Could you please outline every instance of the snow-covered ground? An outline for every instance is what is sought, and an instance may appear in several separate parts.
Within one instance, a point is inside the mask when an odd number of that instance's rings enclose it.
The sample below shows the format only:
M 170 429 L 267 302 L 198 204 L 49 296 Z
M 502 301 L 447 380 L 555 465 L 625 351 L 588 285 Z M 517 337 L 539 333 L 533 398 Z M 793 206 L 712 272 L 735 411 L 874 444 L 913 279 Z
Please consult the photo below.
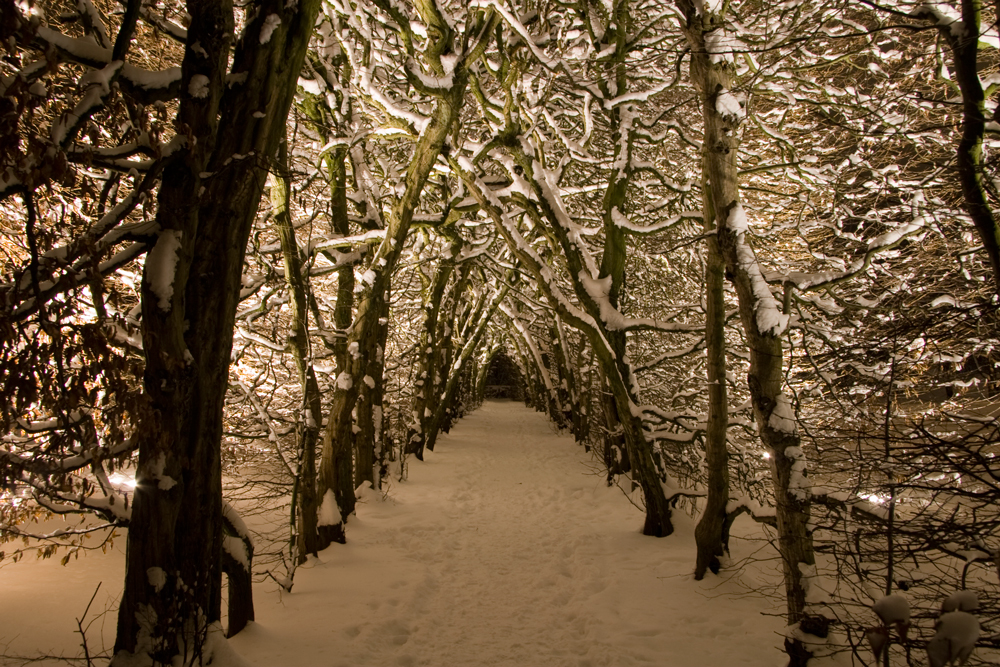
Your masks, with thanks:
M 784 664 L 780 633 L 785 626 L 774 599 L 760 595 L 777 584 L 773 552 L 749 521 L 736 522 L 732 569 L 699 583 L 691 577 L 694 560 L 693 521 L 678 516 L 676 534 L 660 540 L 641 536 L 642 515 L 618 488 L 608 488 L 590 457 L 570 437 L 555 433 L 544 417 L 513 402 L 488 402 L 444 436 L 425 462 L 411 461 L 408 482 L 392 484 L 387 497 L 366 495 L 348 526 L 348 544 L 331 547 L 298 571 L 293 592 L 281 594 L 272 581 L 255 587 L 257 622 L 229 642 L 236 651 L 258 667 L 515 666 L 655 665 L 676 667 L 773 666 Z M 104 580 L 95 608 L 121 592 L 123 541 L 109 557 L 88 556 L 65 567 L 49 561 L 0 568 L 0 652 L 15 653 L 79 653 L 75 617 L 81 614 L 98 580 Z M 113 641 L 113 614 L 105 625 L 108 644 Z M 764 562 L 739 564 L 753 553 Z

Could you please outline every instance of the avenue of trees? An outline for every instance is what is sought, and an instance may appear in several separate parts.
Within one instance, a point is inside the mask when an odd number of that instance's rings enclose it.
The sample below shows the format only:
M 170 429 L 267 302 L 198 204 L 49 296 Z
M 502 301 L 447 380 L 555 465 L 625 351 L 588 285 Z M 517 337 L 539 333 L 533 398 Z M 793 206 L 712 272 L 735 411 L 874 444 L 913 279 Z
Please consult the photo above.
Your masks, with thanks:
M 957 4 L 866 0 L 257 0 L 19 0 L 0 3 L 0 538 L 0 560 L 34 553 L 68 559 L 127 527 L 128 561 L 112 665 L 196 663 L 253 618 L 252 579 L 267 575 L 291 589 L 297 565 L 333 543 L 348 541 L 357 490 L 403 480 L 445 431 L 492 392 L 523 399 L 573 436 L 642 510 L 642 534 L 670 540 L 676 511 L 697 515 L 697 579 L 740 565 L 727 559 L 733 521 L 765 523 L 784 584 L 788 664 L 799 666 L 845 651 L 859 664 L 976 664 L 997 656 L 1000 471 L 994 462 L 1000 426 L 991 416 L 1000 340 L 1000 177 L 993 154 L 1000 131 L 997 8 L 969 0 Z M 282 534 L 252 535 L 240 512 L 285 510 Z M 79 528 L 41 536 L 35 521 L 54 514 L 84 514 Z M 222 628 L 225 577 L 229 627 Z

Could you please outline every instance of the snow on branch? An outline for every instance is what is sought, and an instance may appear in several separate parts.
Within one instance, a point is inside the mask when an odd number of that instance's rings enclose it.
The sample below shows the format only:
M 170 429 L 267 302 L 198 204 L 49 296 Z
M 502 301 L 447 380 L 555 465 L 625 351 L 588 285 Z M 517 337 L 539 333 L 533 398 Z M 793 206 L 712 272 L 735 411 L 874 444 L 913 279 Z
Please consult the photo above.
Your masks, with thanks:
M 613 331 L 631 331 L 646 330 L 666 332 L 682 332 L 691 333 L 704 331 L 704 327 L 699 324 L 668 322 L 664 322 L 649 318 L 633 318 L 627 317 L 611 304 L 609 296 L 612 278 L 608 276 L 601 278 L 594 278 L 582 269 L 577 276 L 580 283 L 600 310 L 600 316 L 607 329 Z
M 222 515 L 225 534 L 223 538 L 223 549 L 240 565 L 249 572 L 254 548 L 253 541 L 249 530 L 242 518 L 229 502 L 222 499 Z
M 551 269 L 544 260 L 520 233 L 510 215 L 505 212 L 503 205 L 494 192 L 476 174 L 475 167 L 469 159 L 463 156 L 457 162 L 452 159 L 452 165 L 479 203 L 481 209 L 494 223 L 511 248 L 535 276 L 542 291 L 552 303 L 564 311 L 559 314 L 566 319 L 571 319 L 574 324 L 600 332 L 597 323 L 591 316 L 569 300 L 562 292 Z M 605 339 L 608 350 L 613 350 Z
M 849 280 L 868 270 L 874 258 L 881 253 L 894 249 L 913 236 L 926 230 L 929 221 L 923 216 L 918 216 L 914 220 L 875 238 L 868 243 L 863 255 L 855 259 L 847 269 L 840 271 L 831 271 L 807 273 L 803 272 L 769 272 L 765 277 L 767 282 L 784 284 L 795 288 L 800 291 L 804 291 L 824 289 Z
M 915 18 L 928 18 L 934 21 L 939 28 L 947 29 L 953 37 L 964 37 L 968 32 L 967 27 L 955 10 L 946 3 L 938 2 L 925 2 L 916 8 L 911 15 Z
M 639 372 L 652 369 L 665 362 L 671 360 L 685 357 L 698 352 L 704 349 L 706 344 L 705 337 L 703 335 L 690 346 L 677 350 L 671 350 L 654 358 L 647 362 L 634 368 L 634 372 Z
M 35 493 L 34 500 L 41 506 L 49 511 L 59 515 L 93 512 L 99 514 L 115 525 L 127 526 L 131 518 L 132 508 L 129 504 L 127 494 L 114 488 L 107 488 L 100 494 L 92 487 L 92 493 L 82 491 L 75 493 L 63 492 L 50 488 Z
M 497 12 L 507 25 L 520 37 L 539 63 L 550 70 L 556 70 L 562 65 L 561 61 L 552 59 L 543 51 L 539 47 L 524 24 L 507 9 L 495 0 L 471 0 L 470 9 L 475 8 L 492 9 Z
M 444 76 L 439 77 L 429 76 L 422 71 L 420 66 L 414 59 L 408 58 L 404 65 L 404 70 L 408 82 L 416 89 L 424 94 L 433 95 L 440 95 L 449 91 L 454 85 L 454 69 L 448 70 L 447 68 Z
M 671 87 L 671 82 L 666 82 L 646 91 L 628 93 L 611 99 L 607 99 L 602 102 L 603 107 L 607 110 L 613 110 L 614 108 L 636 102 L 647 102 L 650 98 L 663 91 Z
M 73 110 L 67 113 L 57 122 L 52 125 L 50 135 L 54 144 L 62 146 L 74 137 L 77 130 L 95 111 L 104 106 L 106 98 L 111 92 L 111 83 L 118 76 L 123 64 L 120 60 L 107 64 L 104 68 L 91 70 L 84 74 L 79 81 L 80 86 L 85 89 L 84 94 Z
M 725 227 L 734 233 L 736 246 L 737 260 L 740 269 L 747 275 L 753 295 L 754 308 L 757 326 L 761 334 L 779 336 L 786 330 L 789 319 L 787 314 L 782 313 L 763 275 L 755 253 L 746 240 L 748 225 L 746 214 L 741 204 L 737 201 L 727 217 Z
M 40 26 L 36 34 L 36 40 L 41 48 L 53 48 L 64 57 L 74 62 L 99 70 L 103 70 L 117 63 L 115 75 L 135 93 L 146 97 L 146 101 L 151 101 L 168 99 L 178 96 L 181 77 L 181 68 L 175 66 L 159 71 L 149 71 L 121 61 L 112 61 L 112 52 L 110 48 L 103 48 L 90 39 L 70 37 L 48 27 Z
M 143 3 L 140 9 L 140 17 L 149 24 L 175 40 L 182 43 L 186 43 L 187 39 L 187 30 L 182 26 L 168 19 L 164 16 L 160 16 L 155 14 L 151 6 Z
M 8 449 L 0 449 L 0 463 L 23 472 L 40 476 L 48 476 L 62 474 L 80 470 L 92 464 L 98 456 L 102 458 L 116 458 L 134 451 L 139 446 L 135 438 L 130 438 L 105 449 L 90 447 L 85 449 L 77 448 L 74 454 L 62 457 L 38 455 L 30 451 L 22 453 Z M 2 442 L 17 442 L 23 450 L 25 441 L 11 434 L 2 437 Z
M 640 225 L 633 222 L 615 207 L 611 212 L 612 220 L 617 227 L 638 235 L 650 235 L 668 230 L 685 221 L 697 220 L 701 220 L 703 216 L 703 212 L 694 210 L 684 211 L 660 221 L 649 225 Z

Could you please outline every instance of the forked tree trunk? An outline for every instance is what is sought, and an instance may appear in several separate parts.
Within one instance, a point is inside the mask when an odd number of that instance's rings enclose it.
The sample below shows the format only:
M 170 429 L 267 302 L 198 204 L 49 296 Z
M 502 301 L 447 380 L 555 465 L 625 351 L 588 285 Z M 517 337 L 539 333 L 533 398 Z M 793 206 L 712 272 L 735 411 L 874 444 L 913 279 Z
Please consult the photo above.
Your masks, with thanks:
M 197 0 L 187 6 L 191 21 L 184 59 L 178 127 L 184 127 L 192 138 L 165 169 L 158 202 L 159 241 L 146 260 L 142 286 L 144 347 L 146 355 L 144 386 L 149 408 L 138 425 L 139 457 L 123 595 L 119 609 L 114 664 L 137 659 L 170 663 L 176 656 L 200 656 L 207 629 L 221 617 L 222 506 L 220 453 L 223 405 L 246 245 L 267 176 L 264 167 L 275 155 L 319 5 L 317 0 L 287 4 L 281 0 L 263 0 L 232 54 L 233 71 L 246 75 L 245 82 L 226 87 L 224 77 L 234 29 L 231 2 Z M 266 20 L 273 14 L 281 21 L 264 45 L 260 37 Z M 206 76 L 208 95 L 195 98 L 206 86 L 190 86 L 193 76 Z
M 405 178 L 403 193 L 390 214 L 385 236 L 371 262 L 371 281 L 366 281 L 357 306 L 357 313 L 347 339 L 349 348 L 356 346 L 357 354 L 348 353 L 347 369 L 339 374 L 323 442 L 319 489 L 322 500 L 320 535 L 322 545 L 343 532 L 343 524 L 353 507 L 354 499 L 351 469 L 342 463 L 351 451 L 355 424 L 352 414 L 357 406 L 359 391 L 373 348 L 365 343 L 375 339 L 387 299 L 389 281 L 399 259 L 425 184 L 459 116 L 469 76 L 466 67 L 482 55 L 496 20 L 494 15 L 486 23 L 467 26 L 468 30 L 478 34 L 477 41 L 454 66 L 451 88 L 439 94 L 429 121 L 417 140 Z M 454 36 L 451 29 L 432 5 L 420 5 L 425 19 L 434 25 L 433 39 L 425 55 L 432 57 L 451 47 Z M 340 514 L 339 527 L 335 520 L 336 512 Z M 335 498 L 340 493 L 346 504 Z
M 707 34 L 724 29 L 723 17 L 700 9 L 688 0 L 679 0 L 678 5 L 687 20 L 686 34 L 691 50 L 691 77 L 701 93 L 704 123 L 703 158 L 704 181 L 709 188 L 707 195 L 715 216 L 720 252 L 736 289 L 740 315 L 750 352 L 749 390 L 761 439 L 770 452 L 780 551 L 783 567 L 789 626 L 794 626 L 784 644 L 793 667 L 807 664 L 812 655 L 803 634 L 826 636 L 829 622 L 821 616 L 810 613 L 807 607 L 802 569 L 815 563 L 809 520 L 811 497 L 805 476 L 805 462 L 789 401 L 782 393 L 782 366 L 785 358 L 781 336 L 788 317 L 782 314 L 765 281 L 755 254 L 747 239 L 747 221 L 739 197 L 738 170 L 739 127 L 743 113 L 733 109 L 734 97 L 732 91 L 735 67 L 732 57 L 711 53 L 706 44 Z
M 187 310 L 189 302 L 212 297 L 195 293 L 214 289 L 191 277 L 204 238 L 218 237 L 222 230 L 211 220 L 199 220 L 201 173 L 207 171 L 213 147 L 233 19 L 231 4 L 220 2 L 191 3 L 191 39 L 200 41 L 209 57 L 202 58 L 188 48 L 182 66 L 183 91 L 195 75 L 208 77 L 210 93 L 206 98 L 182 97 L 177 122 L 190 128 L 194 142 L 174 155 L 165 167 L 158 199 L 159 240 L 146 257 L 141 290 L 143 346 L 147 356 L 143 382 L 149 408 L 137 431 L 139 454 L 128 548 L 125 587 L 119 613 L 114 660 L 150 659 L 169 664 L 175 657 L 200 654 L 210 625 L 221 618 L 222 505 L 220 452 L 222 403 L 226 382 L 218 377 L 228 369 L 228 352 L 223 364 L 217 355 L 228 335 L 218 329 L 207 339 L 186 337 L 188 321 L 203 329 L 205 315 Z M 229 320 L 228 334 L 230 345 L 234 319 Z

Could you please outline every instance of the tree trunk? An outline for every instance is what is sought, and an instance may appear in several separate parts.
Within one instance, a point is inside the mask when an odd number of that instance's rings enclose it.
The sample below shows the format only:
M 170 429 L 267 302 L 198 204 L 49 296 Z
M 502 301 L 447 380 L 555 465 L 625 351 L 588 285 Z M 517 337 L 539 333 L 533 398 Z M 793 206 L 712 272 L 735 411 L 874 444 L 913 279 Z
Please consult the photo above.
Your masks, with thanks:
M 560 321 L 557 315 L 550 327 L 550 335 L 552 340 L 551 357 L 555 369 L 556 391 L 560 412 L 561 424 L 573 431 L 574 398 L 570 390 L 572 383 L 572 371 L 569 367 L 567 354 L 565 350 Z
M 366 282 L 358 306 L 357 313 L 348 337 L 348 346 L 357 345 L 358 355 L 349 354 L 348 369 L 339 375 L 324 437 L 320 470 L 320 494 L 326 507 L 328 495 L 332 501 L 336 490 L 344 488 L 344 479 L 351 480 L 350 472 L 337 463 L 343 452 L 351 452 L 354 422 L 352 415 L 357 403 L 360 384 L 370 360 L 361 356 L 372 352 L 362 344 L 377 337 L 379 321 L 386 303 L 389 280 L 400 256 L 425 184 L 459 115 L 468 80 L 464 61 L 455 65 L 452 87 L 438 98 L 429 122 L 418 138 L 406 175 L 404 191 L 390 215 L 384 239 L 371 261 L 370 282 Z M 435 41 L 450 41 L 452 35 L 446 25 L 440 25 L 442 32 L 435 32 Z M 336 529 L 320 526 L 321 542 L 336 537 Z M 340 531 L 349 512 L 343 504 L 336 508 L 330 505 L 329 514 L 339 509 L 341 518 Z M 481 42 L 464 57 L 479 57 L 486 42 Z M 353 487 L 345 498 L 353 511 Z
M 964 29 L 959 31 L 954 30 L 952 25 L 941 27 L 940 32 L 951 48 L 957 83 L 962 95 L 963 114 L 962 121 L 962 133 L 957 150 L 957 170 L 962 189 L 964 207 L 976 227 L 992 268 L 994 280 L 994 291 L 1000 295 L 1000 230 L 983 186 L 984 166 L 983 144 L 986 128 L 986 97 L 979 73 L 978 60 L 982 5 L 981 0 L 962 0 L 960 4 Z M 931 17 L 936 23 L 940 23 L 939 19 Z
M 704 120 L 703 181 L 710 189 L 706 196 L 715 214 L 720 252 L 736 289 L 740 315 L 750 352 L 751 364 L 748 381 L 755 417 L 763 444 L 771 451 L 772 474 L 779 539 L 779 550 L 782 557 L 789 625 L 796 628 L 785 640 L 791 666 L 805 665 L 811 657 L 807 642 L 800 637 L 804 633 L 825 637 L 829 621 L 807 612 L 802 567 L 815 565 L 812 538 L 808 525 L 811 497 L 805 478 L 805 462 L 789 401 L 782 393 L 783 346 L 781 337 L 787 321 L 765 282 L 755 255 L 746 238 L 747 222 L 739 197 L 737 160 L 740 114 L 733 113 L 731 104 L 718 104 L 720 96 L 731 94 L 735 67 L 731 58 L 712 56 L 706 45 L 706 34 L 724 29 L 721 17 L 710 12 L 703 12 L 686 0 L 679 0 L 678 5 L 687 19 L 686 33 L 691 50 L 691 77 L 701 93 Z
M 717 574 L 721 566 L 719 558 L 723 556 L 728 548 L 725 537 L 727 510 L 730 495 L 727 445 L 728 409 L 726 381 L 724 279 L 725 266 L 719 250 L 718 238 L 710 236 L 707 240 L 705 275 L 706 279 L 706 326 L 708 414 L 705 439 L 707 478 L 707 496 L 704 510 L 695 530 L 697 552 L 695 580 L 703 579 L 707 569 Z M 706 232 L 716 231 L 715 214 L 706 196 L 705 220 Z
M 158 199 L 159 240 L 146 258 L 141 289 L 143 344 L 147 356 L 143 382 L 149 409 L 138 430 L 139 456 L 129 536 L 125 589 L 119 611 L 116 659 L 127 661 L 129 655 L 141 655 L 168 663 L 177 655 L 199 654 L 210 624 L 220 619 L 222 522 L 221 473 L 219 442 L 224 382 L 215 386 L 217 358 L 211 356 L 220 341 L 186 338 L 186 292 L 212 288 L 189 280 L 200 234 L 218 233 L 209 220 L 199 228 L 200 174 L 206 170 L 212 153 L 232 22 L 232 5 L 222 2 L 190 3 L 191 37 L 200 41 L 208 55 L 205 59 L 186 49 L 181 78 L 186 85 L 196 76 L 208 76 L 210 93 L 206 98 L 183 97 L 176 122 L 189 127 L 193 142 L 173 156 L 165 167 Z
M 318 500 L 316 494 L 316 450 L 321 432 L 322 404 L 318 381 L 313 367 L 308 328 L 308 308 L 309 286 L 303 273 L 300 251 L 296 241 L 289 208 L 291 186 L 286 143 L 282 142 L 278 149 L 277 163 L 279 172 L 275 174 L 271 194 L 275 225 L 281 243 L 286 285 L 290 295 L 291 315 L 289 343 L 296 365 L 303 394 L 303 410 L 296 429 L 298 470 L 295 481 L 293 526 L 296 532 L 296 560 L 300 563 L 305 562 L 308 554 L 318 554 L 316 541 Z
M 435 393 L 435 374 L 439 352 L 439 346 L 437 337 L 439 316 L 445 291 L 454 269 L 453 255 L 442 257 L 425 293 L 422 306 L 423 316 L 423 325 L 418 343 L 418 357 L 416 388 L 413 399 L 411 423 L 407 433 L 406 450 L 407 454 L 415 454 L 418 460 L 422 460 L 430 419 L 431 407 Z
M 624 436 L 624 427 L 619 419 L 617 406 L 606 374 L 600 373 L 601 403 L 604 417 L 603 458 L 607 474 L 607 481 L 609 486 L 613 484 L 616 476 L 630 472 L 629 459 Z
M 144 346 L 147 364 L 143 382 L 149 406 L 138 427 L 139 457 L 123 597 L 119 609 L 114 662 L 127 662 L 137 656 L 168 663 L 179 655 L 199 656 L 208 627 L 221 617 L 222 508 L 220 451 L 223 406 L 246 245 L 266 179 L 264 165 L 274 157 L 319 5 L 316 0 L 303 0 L 287 7 L 281 0 L 265 0 L 256 18 L 248 24 L 233 56 L 233 71 L 247 74 L 245 83 L 228 87 L 223 82 L 233 29 L 232 5 L 227 2 L 200 0 L 187 6 L 191 21 L 182 71 L 181 99 L 178 121 L 192 139 L 166 166 L 158 203 L 159 241 L 146 260 L 142 285 Z M 260 32 L 270 13 L 282 21 L 266 44 L 261 44 Z M 195 75 L 208 77 L 207 95 L 197 98 L 191 93 L 207 87 L 189 85 Z M 256 159 L 234 159 L 234 155 L 256 155 Z M 266 109 L 264 120 L 253 116 Z
M 366 481 L 376 488 L 381 488 L 381 479 L 386 474 L 385 465 L 387 454 L 386 428 L 383 411 L 384 381 L 384 352 L 388 337 L 389 297 L 387 293 L 371 345 L 365 348 L 364 358 L 368 360 L 366 376 L 361 387 L 357 409 L 359 430 L 355 438 L 355 489 Z
M 589 446 L 591 429 L 591 418 L 593 382 L 593 353 L 587 354 L 588 348 L 585 338 L 581 337 L 577 353 L 577 366 L 579 374 L 579 409 L 576 414 L 578 424 L 576 436 L 578 442 Z
M 455 401 L 454 397 L 445 404 L 440 419 L 438 408 L 446 396 L 445 385 L 452 372 L 455 354 L 454 346 L 455 334 L 458 327 L 458 308 L 462 304 L 465 291 L 469 283 L 471 264 L 466 262 L 462 266 L 444 305 L 444 319 L 440 318 L 438 337 L 439 343 L 438 364 L 435 374 L 435 393 L 437 402 L 432 409 L 433 415 L 427 426 L 425 438 L 427 448 L 432 451 L 438 434 L 442 430 L 447 433 L 456 419 L 460 416 L 462 398 Z M 462 367 L 463 373 L 469 369 Z M 460 397 L 462 392 L 454 392 Z
M 223 523 L 224 531 L 222 555 L 222 570 L 226 574 L 229 586 L 228 599 L 228 615 L 229 625 L 225 636 L 231 637 L 243 630 L 249 622 L 255 620 L 252 592 L 252 562 L 254 551 L 253 544 L 245 524 L 233 508 L 224 502 L 223 507 Z

